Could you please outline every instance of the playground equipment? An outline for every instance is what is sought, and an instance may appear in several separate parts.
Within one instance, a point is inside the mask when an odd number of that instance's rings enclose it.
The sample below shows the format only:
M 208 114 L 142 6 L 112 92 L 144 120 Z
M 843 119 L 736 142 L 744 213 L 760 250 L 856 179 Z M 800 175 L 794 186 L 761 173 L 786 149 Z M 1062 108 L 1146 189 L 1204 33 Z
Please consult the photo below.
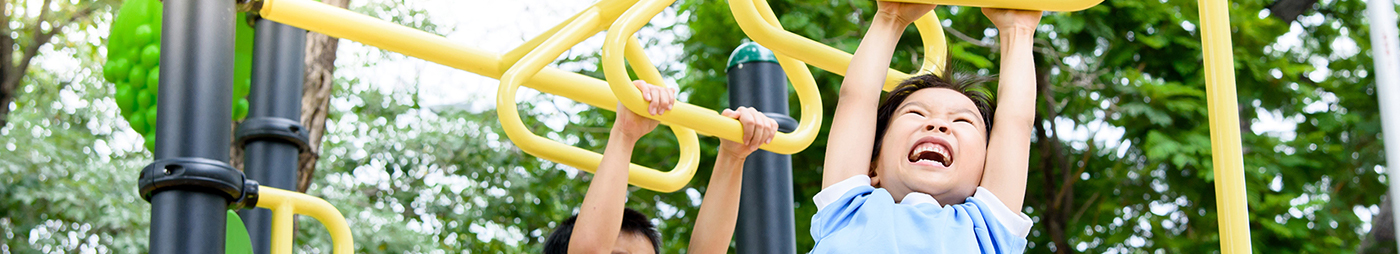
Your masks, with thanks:
M 773 153 L 766 151 L 754 151 L 744 163 L 739 210 L 734 232 L 737 253 L 797 253 L 796 238 L 791 155 Z M 786 76 L 773 53 L 756 43 L 751 42 L 740 45 L 730 56 L 726 70 L 730 107 L 744 106 L 753 107 L 779 123 L 778 132 L 792 132 L 797 126 L 797 121 L 786 115 L 789 110 Z
M 133 0 L 123 2 L 114 22 L 107 47 L 109 57 L 103 68 L 103 78 L 116 86 L 115 98 L 123 117 L 130 123 L 132 128 L 144 137 L 147 149 L 154 150 L 155 128 L 157 120 L 156 100 L 159 81 L 162 4 L 157 0 Z M 252 48 L 252 28 L 246 25 L 244 16 L 239 15 L 236 22 L 236 46 L 234 62 L 233 119 L 238 121 L 246 115 L 250 103 L 244 98 L 248 95 Z
M 658 84 L 662 79 L 631 35 L 673 0 L 603 0 L 503 56 L 456 44 L 447 39 L 309 0 L 264 0 L 245 3 L 246 8 L 259 11 L 261 18 L 362 43 L 502 80 L 497 103 L 502 123 L 513 142 L 531 154 L 588 171 L 595 169 L 600 155 L 544 139 L 524 129 L 515 108 L 514 91 L 522 85 L 613 111 L 619 101 L 633 109 L 643 109 L 640 94 L 629 86 L 624 61 L 629 61 L 642 80 Z M 160 70 L 160 80 L 172 81 L 161 87 L 155 163 L 143 170 L 142 193 L 153 203 L 151 245 L 153 253 L 216 253 L 210 240 L 224 238 L 210 231 L 225 223 L 197 223 L 222 218 L 224 209 L 250 206 L 249 194 L 257 195 L 257 185 L 223 163 L 227 157 L 229 107 L 230 60 L 234 46 L 226 38 L 234 33 L 221 24 L 233 19 L 233 1 L 168 0 L 164 23 L 169 32 L 164 33 L 161 61 L 171 66 Z M 1202 0 L 1200 7 L 1214 165 L 1220 217 L 1221 244 L 1224 253 L 1250 252 L 1237 115 L 1227 10 L 1224 0 Z M 820 100 L 806 63 L 842 75 L 851 55 L 783 30 L 765 0 L 731 0 L 730 8 L 741 27 L 753 40 L 777 52 L 775 58 L 787 74 L 801 103 L 801 121 L 793 133 L 779 134 L 772 143 L 760 148 L 782 154 L 796 153 L 810 145 L 821 122 Z M 668 113 L 651 117 L 671 126 L 681 144 L 682 157 L 673 170 L 664 172 L 633 164 L 629 171 L 632 184 L 657 191 L 677 191 L 693 176 L 698 155 L 694 131 L 734 141 L 742 137 L 739 122 L 719 116 L 715 111 L 681 103 Z M 607 28 L 603 55 L 605 81 L 544 66 L 572 45 Z M 1043 10 L 1070 11 L 1096 6 L 1101 0 L 1063 0 L 1043 1 L 899 0 L 913 2 Z M 945 44 L 936 18 L 931 14 L 915 22 L 927 46 L 923 71 L 939 71 Z M 194 168 L 201 178 L 150 188 L 146 176 L 172 173 L 170 165 Z M 886 90 L 910 75 L 892 69 L 887 78 Z M 348 250 L 349 237 L 336 237 L 336 252 Z M 327 220 L 339 219 L 339 213 L 311 212 Z M 275 212 L 277 218 L 291 217 L 284 212 Z M 277 191 L 267 191 L 264 195 L 286 195 Z

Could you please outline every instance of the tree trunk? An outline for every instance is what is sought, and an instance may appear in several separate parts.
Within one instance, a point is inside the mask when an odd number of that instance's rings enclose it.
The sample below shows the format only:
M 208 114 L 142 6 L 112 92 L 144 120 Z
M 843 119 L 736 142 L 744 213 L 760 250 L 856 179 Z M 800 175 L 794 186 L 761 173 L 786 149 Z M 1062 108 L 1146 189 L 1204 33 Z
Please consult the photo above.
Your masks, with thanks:
M 11 103 L 15 101 L 23 78 L 26 74 L 32 60 L 38 55 L 40 48 L 49 43 L 52 38 L 61 32 L 62 28 L 74 23 L 85 20 L 103 4 L 97 3 L 90 3 L 73 12 L 71 16 L 61 17 L 56 20 L 50 20 L 53 0 L 44 0 L 39 7 L 40 12 L 35 19 L 21 28 L 30 28 L 33 41 L 23 48 L 20 52 L 15 52 L 19 45 L 26 45 L 17 42 L 15 37 L 10 36 L 17 33 L 10 25 L 13 21 L 24 22 L 27 17 L 11 17 L 8 1 L 0 0 L 0 20 L 5 23 L 0 25 L 0 58 L 0 130 L 7 126 Z M 16 60 L 16 53 L 20 56 Z
M 305 82 L 303 93 L 301 113 L 301 124 L 308 130 L 310 150 L 304 152 L 300 155 L 297 185 L 297 191 L 305 192 L 308 188 L 315 171 L 315 166 L 318 161 L 322 138 L 324 134 L 330 96 L 334 83 L 334 66 L 339 39 L 315 32 L 308 32 L 306 41 Z M 325 4 L 347 9 L 349 0 L 323 0 Z
M 1380 205 L 1379 212 L 1373 216 L 1372 227 L 1368 235 L 1363 238 L 1357 249 L 1357 253 L 1396 253 L 1395 233 L 1393 212 L 1391 206 L 1391 200 L 1387 194 L 1383 199 Z
M 1286 23 L 1291 23 L 1306 10 L 1311 8 L 1319 1 L 1315 0 L 1278 0 L 1268 7 L 1272 16 L 1273 16 L 1278 18 Z
M 1065 179 L 1071 178 L 1071 169 L 1068 165 L 1065 151 L 1058 137 L 1058 133 L 1053 133 L 1054 128 L 1053 122 L 1057 115 L 1054 96 L 1046 71 L 1040 70 L 1037 74 L 1037 85 L 1039 96 L 1045 103 L 1046 109 L 1042 112 L 1038 110 L 1035 121 L 1035 133 L 1042 158 L 1039 162 L 1043 177 L 1042 182 L 1046 190 L 1041 192 L 1043 200 L 1039 210 L 1043 212 L 1041 216 L 1041 222 L 1045 227 L 1055 248 L 1054 252 L 1060 254 L 1073 253 L 1067 238 L 1068 227 L 1068 214 L 1072 213 L 1073 182 Z

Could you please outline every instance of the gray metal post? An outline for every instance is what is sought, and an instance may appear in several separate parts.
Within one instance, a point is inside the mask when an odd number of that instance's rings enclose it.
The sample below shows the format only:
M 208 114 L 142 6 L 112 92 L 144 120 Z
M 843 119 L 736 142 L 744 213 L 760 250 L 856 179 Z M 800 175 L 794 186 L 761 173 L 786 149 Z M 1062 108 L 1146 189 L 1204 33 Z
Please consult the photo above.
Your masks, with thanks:
M 1400 73 L 1400 48 L 1400 33 L 1397 33 L 1395 5 L 1391 0 L 1369 0 L 1368 4 L 1367 15 L 1371 24 L 1372 56 L 1375 63 L 1374 75 L 1376 75 L 1378 101 L 1381 114 L 1383 129 L 1385 152 L 1387 164 L 1387 178 L 1389 182 L 1389 191 L 1393 212 L 1397 213 L 1394 220 L 1395 228 L 1400 229 L 1400 200 L 1396 200 L 1400 192 L 1400 110 L 1400 85 L 1400 77 L 1395 76 Z M 1400 234 L 1396 234 L 1397 248 L 1400 248 Z
M 164 0 L 164 10 L 160 81 L 155 152 L 155 163 L 143 170 L 140 185 L 142 194 L 152 205 L 149 253 L 164 254 L 189 253 L 224 253 L 226 211 L 240 196 L 228 194 L 241 192 L 242 174 L 228 166 L 231 117 L 231 87 L 234 45 L 234 0 Z
M 738 221 L 736 226 L 737 246 L 738 253 L 796 253 L 791 160 L 790 156 L 759 150 L 751 154 L 745 162 Z M 749 42 L 738 47 L 730 57 L 727 71 L 730 102 L 731 107 L 746 106 L 755 108 L 778 121 L 782 132 L 790 132 L 796 128 L 796 121 L 787 116 L 788 108 L 788 86 L 786 77 L 771 51 L 755 43 Z
M 286 132 L 299 134 L 304 133 L 299 124 L 303 87 L 305 30 L 263 19 L 257 21 L 249 98 L 249 111 L 247 120 L 238 128 L 237 143 L 243 145 L 245 162 L 244 171 L 248 178 L 256 180 L 265 186 L 291 190 L 295 190 L 296 186 L 299 154 L 306 141 L 287 140 L 285 136 L 265 135 L 271 133 L 278 133 L 286 128 L 297 128 Z M 254 253 L 263 254 L 270 253 L 272 212 L 265 209 L 243 209 L 239 214 L 248 230 Z

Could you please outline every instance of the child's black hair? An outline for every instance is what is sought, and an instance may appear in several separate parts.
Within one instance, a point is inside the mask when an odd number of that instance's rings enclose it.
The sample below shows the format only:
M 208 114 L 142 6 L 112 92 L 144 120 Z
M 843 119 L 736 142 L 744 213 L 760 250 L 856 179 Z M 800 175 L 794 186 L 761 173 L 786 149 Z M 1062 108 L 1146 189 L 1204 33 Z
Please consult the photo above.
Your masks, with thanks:
M 651 243 L 655 251 L 660 254 L 660 234 L 646 216 L 639 212 L 629 208 L 625 208 L 620 232 L 627 233 L 635 233 L 645 235 Z M 569 242 L 577 218 L 577 214 L 564 220 L 546 240 L 543 250 L 543 254 L 568 254 Z
M 902 82 L 887 94 L 886 99 L 881 102 L 877 109 L 877 125 L 875 130 L 876 134 L 871 158 L 872 162 L 877 161 L 882 145 L 882 140 L 896 110 L 910 95 L 919 90 L 934 88 L 941 88 L 953 90 L 969 98 L 980 112 L 985 124 L 988 137 L 992 128 L 994 109 L 993 100 L 979 86 L 991 80 L 991 76 L 971 75 L 955 73 L 950 62 L 942 73 L 952 78 L 946 78 L 931 74 L 924 74 L 912 77 Z M 870 168 L 869 175 L 874 176 L 876 163 L 872 163 Z

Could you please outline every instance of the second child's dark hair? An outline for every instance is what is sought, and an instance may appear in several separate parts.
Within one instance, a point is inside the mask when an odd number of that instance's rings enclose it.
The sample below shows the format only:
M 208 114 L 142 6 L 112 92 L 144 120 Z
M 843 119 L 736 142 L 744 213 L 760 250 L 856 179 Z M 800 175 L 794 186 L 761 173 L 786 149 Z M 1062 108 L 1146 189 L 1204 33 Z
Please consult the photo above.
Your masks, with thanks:
M 955 73 L 951 63 L 944 66 L 943 74 L 952 78 L 939 77 L 933 74 L 924 74 L 912 77 L 902 82 L 893 89 L 879 105 L 877 109 L 877 125 L 875 130 L 876 134 L 871 158 L 873 162 L 877 160 L 882 146 L 882 140 L 897 108 L 913 93 L 920 90 L 934 88 L 940 88 L 953 90 L 969 98 L 980 112 L 985 124 L 988 137 L 992 128 L 994 109 L 993 100 L 980 87 L 985 83 L 992 80 L 992 76 L 986 76 Z M 874 176 L 876 163 L 872 163 L 868 174 Z
M 645 235 L 651 243 L 656 253 L 660 253 L 660 234 L 646 216 L 639 212 L 630 208 L 625 208 L 620 232 L 625 233 L 635 233 Z M 563 221 L 550 235 L 545 242 L 543 250 L 543 254 L 568 254 L 569 243 L 578 215 L 574 215 Z

